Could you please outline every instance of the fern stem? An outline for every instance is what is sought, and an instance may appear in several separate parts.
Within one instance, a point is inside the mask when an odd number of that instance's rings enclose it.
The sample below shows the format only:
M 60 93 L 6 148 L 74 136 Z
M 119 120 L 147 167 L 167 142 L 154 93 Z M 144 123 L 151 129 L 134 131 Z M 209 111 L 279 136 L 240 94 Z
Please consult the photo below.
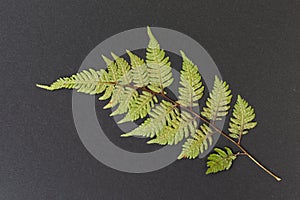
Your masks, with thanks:
M 250 153 L 234 140 L 229 136 L 225 133 L 216 127 L 213 127 L 215 130 L 229 140 L 239 148 L 244 154 L 245 155 L 249 157 L 253 162 L 266 172 L 278 181 L 281 181 L 281 178 L 276 175 L 268 169 L 265 167 L 253 157 Z
M 281 178 L 276 175 L 268 169 L 265 167 L 260 163 L 249 153 L 239 144 L 236 144 L 244 153 L 245 154 L 256 164 L 266 172 L 278 181 L 281 181 Z
M 241 143 L 242 135 L 243 134 L 240 134 L 238 140 L 238 142 L 236 143 L 240 144 Z

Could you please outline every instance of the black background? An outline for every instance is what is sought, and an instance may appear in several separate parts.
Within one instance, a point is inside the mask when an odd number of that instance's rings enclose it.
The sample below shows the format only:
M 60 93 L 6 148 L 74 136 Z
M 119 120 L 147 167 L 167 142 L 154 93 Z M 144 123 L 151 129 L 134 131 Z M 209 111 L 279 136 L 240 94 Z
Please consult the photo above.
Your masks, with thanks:
M 299 1 L 231 1 L 51 1 L 2 1 L 0 5 L 0 51 L 1 89 L 0 178 L 0 200 L 25 199 L 233 199 L 282 199 L 293 200 L 300 199 L 299 188 L 300 151 L 299 132 L 299 92 L 299 46 L 299 18 Z M 34 83 L 50 83 L 58 77 L 74 74 L 85 57 L 94 47 L 107 38 L 122 31 L 146 25 L 169 28 L 185 33 L 200 43 L 210 54 L 219 68 L 224 79 L 229 82 L 234 94 L 241 93 L 256 109 L 258 127 L 243 139 L 244 146 L 259 160 L 283 178 L 282 182 L 277 182 L 247 158 L 238 158 L 230 171 L 209 176 L 205 176 L 205 159 L 178 161 L 161 170 L 144 174 L 130 174 L 116 171 L 102 164 L 90 155 L 80 141 L 73 122 L 71 104 L 71 91 L 48 92 L 35 88 Z M 223 139 L 219 139 L 218 147 L 228 143 Z M 143 147 L 137 144 L 137 149 Z

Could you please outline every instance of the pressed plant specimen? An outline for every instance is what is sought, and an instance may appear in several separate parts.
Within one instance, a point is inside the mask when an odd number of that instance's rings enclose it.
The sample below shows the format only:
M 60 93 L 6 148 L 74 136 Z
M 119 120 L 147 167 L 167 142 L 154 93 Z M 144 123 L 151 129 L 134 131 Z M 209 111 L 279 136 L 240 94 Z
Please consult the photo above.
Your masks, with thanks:
M 117 107 L 110 115 L 124 115 L 124 118 L 117 123 L 121 123 L 143 119 L 143 123 L 133 130 L 120 136 L 124 137 L 139 136 L 150 138 L 147 144 L 174 145 L 184 140 L 181 152 L 177 159 L 189 158 L 187 159 L 195 159 L 212 145 L 214 134 L 219 134 L 226 138 L 229 142 L 237 147 L 239 151 L 234 153 L 229 147 L 219 148 L 214 148 L 214 152 L 209 155 L 207 161 L 207 169 L 206 174 L 214 173 L 229 169 L 235 159 L 239 156 L 246 156 L 266 172 L 280 182 L 281 179 L 261 164 L 241 145 L 242 137 L 248 133 L 250 129 L 256 128 L 257 122 L 254 121 L 255 115 L 253 107 L 249 105 L 245 99 L 238 95 L 234 104 L 227 133 L 216 126 L 216 121 L 220 120 L 226 116 L 231 106 L 232 95 L 228 83 L 215 76 L 213 88 L 208 97 L 205 104 L 202 108 L 200 113 L 195 112 L 194 108 L 199 106 L 199 100 L 203 97 L 204 91 L 204 85 L 197 66 L 191 61 L 183 51 L 180 51 L 182 58 L 182 68 L 180 72 L 180 83 L 178 100 L 172 99 L 168 94 L 165 89 L 172 84 L 174 80 L 172 72 L 171 63 L 169 59 L 148 27 L 149 44 L 146 50 L 146 59 L 141 58 L 127 50 L 130 62 L 112 53 L 113 61 L 103 55 L 103 58 L 107 65 L 107 69 L 94 70 L 94 69 L 85 70 L 69 77 L 59 78 L 49 86 L 37 84 L 38 87 L 48 90 L 69 89 L 74 89 L 80 92 L 92 95 L 99 94 L 103 94 L 98 100 L 105 100 L 110 99 L 108 103 L 103 107 L 106 109 Z

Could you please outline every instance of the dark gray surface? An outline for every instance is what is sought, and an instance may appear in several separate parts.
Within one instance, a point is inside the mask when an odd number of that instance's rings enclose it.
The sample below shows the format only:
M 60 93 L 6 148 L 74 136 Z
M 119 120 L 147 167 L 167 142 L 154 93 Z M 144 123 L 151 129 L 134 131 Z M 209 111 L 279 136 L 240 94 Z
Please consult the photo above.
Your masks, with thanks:
M 299 1 L 259 1 L 255 3 L 235 1 L 193 1 L 189 2 L 179 1 L 35 1 L 0 1 L 0 66 L 2 84 L 1 88 L 0 149 L 0 200 L 27 199 L 218 199 L 282 199 L 293 200 L 300 199 L 299 188 L 299 144 L 299 99 L 300 95 L 299 80 L 299 34 Z M 105 166 L 93 158 L 82 145 L 74 126 L 71 107 L 71 91 L 48 92 L 35 88 L 34 83 L 49 83 L 59 76 L 75 73 L 85 57 L 95 46 L 108 37 L 125 30 L 148 25 L 170 28 L 187 34 L 203 45 L 215 61 L 223 76 L 230 84 L 234 94 L 240 93 L 255 107 L 259 126 L 244 139 L 244 144 L 254 156 L 283 178 L 283 182 L 278 183 L 246 158 L 237 159 L 231 171 L 210 176 L 205 176 L 205 160 L 179 161 L 159 171 L 145 174 L 129 174 L 116 171 Z M 136 141 L 127 145 L 137 145 L 135 151 L 144 148 L 141 141 Z M 221 139 L 217 146 L 222 146 L 226 141 Z M 117 134 L 114 140 L 119 141 Z

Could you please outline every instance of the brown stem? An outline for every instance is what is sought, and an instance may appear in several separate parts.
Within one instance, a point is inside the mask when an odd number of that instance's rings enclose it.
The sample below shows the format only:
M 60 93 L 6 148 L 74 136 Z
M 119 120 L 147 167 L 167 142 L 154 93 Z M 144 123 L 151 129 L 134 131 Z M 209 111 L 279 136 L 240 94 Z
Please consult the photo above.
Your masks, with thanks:
M 241 142 L 242 137 L 242 133 L 239 134 L 238 142 L 236 143 L 240 144 Z
M 237 143 L 240 144 L 241 142 L 241 136 L 240 138 L 239 136 L 238 141 Z

